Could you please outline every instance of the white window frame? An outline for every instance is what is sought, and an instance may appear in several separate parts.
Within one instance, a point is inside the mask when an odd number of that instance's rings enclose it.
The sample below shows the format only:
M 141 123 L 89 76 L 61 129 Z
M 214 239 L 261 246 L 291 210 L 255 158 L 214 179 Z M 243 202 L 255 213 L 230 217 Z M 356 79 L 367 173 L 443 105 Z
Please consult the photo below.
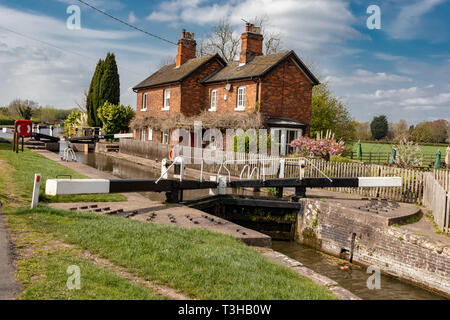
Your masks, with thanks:
M 218 91 L 217 89 L 214 89 L 212 90 L 211 91 L 210 106 L 209 111 L 217 111 Z
M 170 135 L 169 137 L 169 131 L 163 131 L 162 134 L 162 138 L 161 140 L 162 144 L 169 144 L 170 140 L 169 142 Z
M 142 128 L 141 131 L 141 141 L 146 141 L 146 128 Z
M 164 97 L 163 106 L 162 110 L 169 110 L 170 108 L 170 88 L 166 88 L 163 95 Z
M 142 98 L 141 111 L 147 111 L 148 99 L 148 93 L 143 93 Z
M 275 144 L 279 144 L 278 147 L 279 155 L 284 156 L 288 154 L 290 150 L 290 142 L 292 141 L 288 141 L 289 132 L 295 132 L 295 138 L 293 139 L 296 139 L 303 135 L 303 130 L 301 129 L 291 128 L 287 128 L 275 127 L 270 130 L 272 136 L 276 135 L 275 131 L 278 131 L 279 142 L 275 140 Z M 274 147 L 276 146 L 271 146 Z
M 246 86 L 241 86 L 237 88 L 236 106 L 235 111 L 245 111 L 246 90 Z
M 148 128 L 148 141 L 152 141 L 152 138 L 153 132 L 152 128 Z

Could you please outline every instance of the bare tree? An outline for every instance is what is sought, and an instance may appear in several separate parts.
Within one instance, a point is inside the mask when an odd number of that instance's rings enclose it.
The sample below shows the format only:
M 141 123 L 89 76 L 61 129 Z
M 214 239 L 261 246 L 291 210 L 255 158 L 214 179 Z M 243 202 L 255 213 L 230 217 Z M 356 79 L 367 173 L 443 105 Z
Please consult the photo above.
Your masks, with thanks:
M 31 100 L 25 100 L 15 99 L 9 104 L 8 108 L 11 115 L 20 117 L 21 118 L 30 120 L 33 115 L 33 111 L 34 113 L 38 108 L 39 107 L 38 103 Z
M 81 102 L 75 101 L 76 104 L 78 108 L 81 112 L 86 113 L 87 111 L 87 98 L 88 94 L 86 90 L 85 90 L 82 97 L 82 101 Z
M 167 65 L 175 64 L 175 58 L 172 56 L 167 56 L 163 58 L 162 58 L 159 63 L 157 67 L 157 69 L 159 69 Z
M 231 62 L 236 59 L 239 53 L 241 43 L 239 34 L 233 31 L 232 27 L 228 19 L 224 18 L 215 26 L 213 26 L 211 32 L 204 35 L 203 38 L 198 41 L 197 51 L 197 55 L 201 56 L 218 53 L 226 62 Z M 263 54 L 272 54 L 282 51 L 281 38 L 279 34 L 268 31 L 270 28 L 270 21 L 268 16 L 254 17 L 249 23 L 261 27 L 261 32 L 264 38 L 263 49 Z
M 219 21 L 218 25 L 212 27 L 211 33 L 206 34 L 203 39 L 200 40 L 199 49 L 199 56 L 218 53 L 226 62 L 232 62 L 236 57 L 239 51 L 240 43 L 240 37 L 236 34 L 234 34 L 228 19 L 223 19 Z
M 263 51 L 265 55 L 277 53 L 281 51 L 282 49 L 281 35 L 279 33 L 271 32 L 270 30 L 271 26 L 269 17 L 268 15 L 264 15 L 260 17 L 256 16 L 249 22 L 257 26 L 261 27 L 261 33 L 264 39 L 263 47 Z

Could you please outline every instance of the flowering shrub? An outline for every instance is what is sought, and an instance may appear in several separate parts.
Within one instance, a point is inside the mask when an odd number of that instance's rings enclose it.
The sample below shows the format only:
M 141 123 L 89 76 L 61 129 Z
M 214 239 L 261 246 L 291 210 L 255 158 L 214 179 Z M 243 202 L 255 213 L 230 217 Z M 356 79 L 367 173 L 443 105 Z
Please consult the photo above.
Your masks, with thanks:
M 398 145 L 395 145 L 394 148 L 397 152 L 395 160 L 395 164 L 400 167 L 404 168 L 422 166 L 423 164 L 423 155 L 419 145 L 413 141 L 409 141 L 405 138 L 403 138 Z
M 290 146 L 298 148 L 300 152 L 308 156 L 322 157 L 323 158 L 329 160 L 330 155 L 340 155 L 346 151 L 346 149 L 342 142 L 338 142 L 334 139 L 326 138 L 318 139 L 314 139 L 307 137 L 303 136 L 297 139 L 296 139 L 291 142 Z

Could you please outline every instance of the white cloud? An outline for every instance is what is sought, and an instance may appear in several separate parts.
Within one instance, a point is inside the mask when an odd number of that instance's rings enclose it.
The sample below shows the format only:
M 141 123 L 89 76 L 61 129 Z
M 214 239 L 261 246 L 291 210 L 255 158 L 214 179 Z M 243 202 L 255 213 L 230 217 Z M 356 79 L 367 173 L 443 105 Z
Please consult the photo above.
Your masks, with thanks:
M 433 118 L 445 118 L 449 121 L 450 109 L 450 92 L 440 92 L 433 86 L 415 87 L 380 90 L 376 90 L 371 93 L 356 93 L 347 95 L 346 98 L 354 105 L 359 105 L 365 111 L 372 114 L 386 114 L 391 121 L 395 121 L 401 118 L 406 118 L 418 123 L 425 118 L 423 112 L 426 111 L 433 111 Z
M 138 18 L 136 16 L 133 11 L 131 11 L 128 16 L 128 22 L 132 24 L 138 21 Z
M 436 7 L 441 4 L 447 0 L 418 0 L 411 4 L 403 6 L 399 14 L 395 19 L 393 24 L 385 30 L 394 38 L 401 39 L 412 39 L 417 36 L 418 33 L 421 28 L 422 16 L 431 11 Z
M 215 23 L 222 18 L 227 17 L 235 28 L 236 32 L 241 33 L 243 28 L 243 19 L 250 20 L 256 16 L 268 16 L 270 20 L 270 31 L 280 33 L 284 42 L 289 44 L 289 48 L 310 52 L 321 50 L 322 54 L 334 54 L 336 50 L 331 49 L 349 39 L 358 39 L 363 37 L 352 25 L 357 21 L 350 10 L 348 2 L 341 0 L 236 0 L 226 2 L 214 3 L 198 0 L 172 0 L 161 3 L 155 11 L 151 12 L 147 19 L 157 21 L 171 22 L 172 25 L 177 26 L 181 24 L 196 24 L 202 26 Z
M 411 78 L 394 74 L 390 74 L 383 72 L 379 72 L 375 73 L 364 69 L 356 69 L 352 74 L 348 75 L 329 75 L 325 77 L 324 81 L 340 86 L 351 86 L 357 84 L 382 84 L 407 82 L 411 82 L 413 80 Z
M 124 8 L 124 4 L 120 1 L 116 0 L 88 0 L 87 3 L 102 10 L 119 10 Z M 78 1 L 74 0 L 56 0 L 54 1 L 65 3 L 69 5 L 75 4 L 76 5 L 87 8 L 88 7 Z
M 67 30 L 64 18 L 60 20 L 43 15 L 29 13 L 0 6 L 0 68 L 3 79 L 7 79 L 0 87 L 0 105 L 5 105 L 15 98 L 32 99 L 42 104 L 47 104 L 62 108 L 69 108 L 74 107 L 76 101 L 80 101 L 84 90 L 87 90 L 98 58 L 104 58 L 108 51 L 115 52 L 121 78 L 122 103 L 135 106 L 135 95 L 128 94 L 128 88 L 136 84 L 149 75 L 151 66 L 167 55 L 167 49 L 154 47 L 151 40 L 143 42 L 138 40 L 143 36 L 136 31 L 90 29 L 83 26 L 81 30 Z M 32 38 L 27 38 L 3 29 L 7 28 Z M 44 44 L 49 43 L 64 50 L 62 50 Z M 139 41 L 139 45 L 132 45 L 133 41 Z M 81 53 L 81 57 L 70 52 Z M 43 42 L 32 40 L 37 39 Z

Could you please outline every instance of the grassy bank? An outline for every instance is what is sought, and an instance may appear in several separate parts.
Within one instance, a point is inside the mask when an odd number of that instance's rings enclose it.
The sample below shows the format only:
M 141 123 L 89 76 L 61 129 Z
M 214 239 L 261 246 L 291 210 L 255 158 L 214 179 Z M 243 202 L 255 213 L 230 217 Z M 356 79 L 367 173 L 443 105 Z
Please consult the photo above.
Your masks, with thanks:
M 201 229 L 190 229 L 160 225 L 101 215 L 53 210 L 47 207 L 41 207 L 35 210 L 20 210 L 9 218 L 25 221 L 33 229 L 41 233 L 54 235 L 57 239 L 76 246 L 105 258 L 144 279 L 169 286 L 186 293 L 190 296 L 202 299 L 330 299 L 335 298 L 329 291 L 298 275 L 289 269 L 271 262 L 253 250 L 234 238 Z
M 56 178 L 57 175 L 70 175 L 74 178 L 89 178 L 71 169 L 46 158 L 25 148 L 24 152 L 16 153 L 12 152 L 12 146 L 8 144 L 0 144 L 0 159 L 4 160 L 7 164 L 13 168 L 13 176 L 14 182 L 18 187 L 19 196 L 23 199 L 31 200 L 35 174 L 40 173 L 42 177 L 40 192 L 40 201 L 49 202 L 73 202 L 116 201 L 126 201 L 126 197 L 120 194 L 79 195 L 67 196 L 59 196 L 53 197 L 45 195 L 45 183 L 47 179 Z
M 193 298 L 208 299 L 337 299 L 330 291 L 295 273 L 290 269 L 272 262 L 232 237 L 200 229 L 190 229 L 146 223 L 128 219 L 90 213 L 54 210 L 42 204 L 36 210 L 25 207 L 30 199 L 34 173 L 39 172 L 45 177 L 53 177 L 57 174 L 71 174 L 75 177 L 82 177 L 71 170 L 30 151 L 17 155 L 5 148 L 0 147 L 0 201 L 5 204 L 7 223 L 16 247 L 17 278 L 25 288 L 19 299 L 162 299 L 165 295 L 141 284 L 145 282 L 167 286 Z M 80 266 L 81 275 L 81 290 L 69 290 L 66 285 L 68 277 L 67 268 L 71 265 Z M 125 271 L 142 281 L 136 282 L 123 275 Z M 77 197 L 66 199 L 70 201 L 84 201 Z M 106 260 L 108 264 L 101 264 L 99 260 Z

